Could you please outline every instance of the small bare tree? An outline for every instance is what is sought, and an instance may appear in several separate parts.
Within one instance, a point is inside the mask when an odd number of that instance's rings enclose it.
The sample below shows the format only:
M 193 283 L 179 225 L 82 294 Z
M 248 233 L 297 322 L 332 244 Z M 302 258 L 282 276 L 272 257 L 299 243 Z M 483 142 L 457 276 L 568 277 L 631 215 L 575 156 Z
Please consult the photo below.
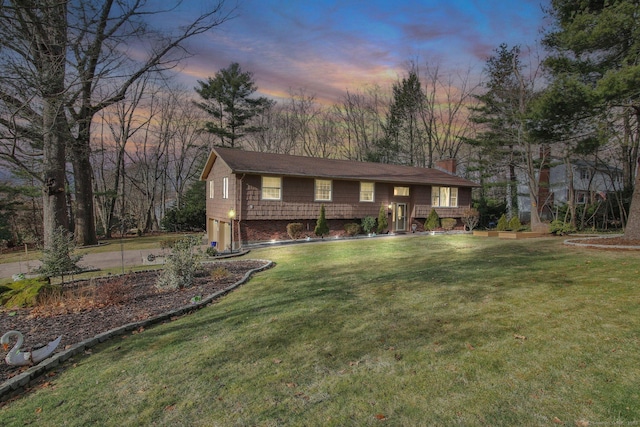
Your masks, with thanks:
M 469 208 L 464 211 L 461 218 L 466 228 L 471 231 L 478 225 L 480 217 L 479 212 L 473 208 Z

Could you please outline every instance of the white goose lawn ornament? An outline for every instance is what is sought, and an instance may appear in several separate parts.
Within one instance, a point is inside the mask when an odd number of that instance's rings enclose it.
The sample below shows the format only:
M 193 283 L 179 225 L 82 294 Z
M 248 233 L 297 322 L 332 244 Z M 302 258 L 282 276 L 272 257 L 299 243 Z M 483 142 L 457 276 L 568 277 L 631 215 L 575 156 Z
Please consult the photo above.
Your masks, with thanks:
M 9 341 L 11 337 L 17 337 L 17 342 L 9 352 L 5 358 L 6 364 L 18 366 L 29 365 L 37 363 L 45 359 L 52 354 L 61 341 L 62 336 L 60 336 L 43 347 L 28 352 L 24 352 L 20 350 L 24 341 L 23 335 L 18 331 L 13 330 L 4 334 L 0 339 L 0 342 L 6 352 L 9 346 Z

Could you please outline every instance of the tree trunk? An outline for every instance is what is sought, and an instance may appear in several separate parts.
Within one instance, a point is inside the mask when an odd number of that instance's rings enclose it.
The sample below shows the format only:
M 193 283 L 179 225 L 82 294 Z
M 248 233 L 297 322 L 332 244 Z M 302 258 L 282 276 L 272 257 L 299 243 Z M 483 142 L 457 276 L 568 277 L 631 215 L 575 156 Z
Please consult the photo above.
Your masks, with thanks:
M 59 125 L 59 116 L 62 110 L 62 101 L 54 99 L 45 99 L 43 111 L 43 128 L 46 130 L 43 135 L 43 215 L 44 247 L 49 248 L 52 242 L 52 232 L 61 226 L 68 228 L 68 221 L 65 186 L 65 171 L 66 149 L 65 142 L 60 136 L 65 133 L 58 131 Z
M 78 137 L 73 140 L 72 161 L 74 170 L 75 186 L 75 217 L 76 221 L 75 234 L 75 240 L 80 245 L 87 246 L 97 244 L 97 239 L 95 223 L 95 218 L 93 194 L 93 170 L 90 159 L 90 122 L 93 117 L 91 113 L 84 113 L 85 120 L 80 121 Z
M 631 202 L 629 210 L 628 220 L 625 229 L 623 238 L 630 240 L 640 240 L 640 174 L 636 174 L 635 183 Z
M 61 226 L 68 228 L 68 219 L 65 186 L 66 147 L 65 132 L 66 122 L 64 108 L 64 104 L 66 37 L 67 23 L 66 18 L 66 2 L 52 2 L 52 5 L 42 5 L 42 9 L 47 10 L 49 21 L 47 26 L 39 29 L 33 34 L 32 49 L 39 54 L 37 63 L 43 99 L 42 122 L 43 152 L 43 213 L 44 247 L 49 249 L 53 243 L 53 234 L 56 229 Z
M 75 239 L 78 244 L 84 246 L 97 244 L 97 237 L 96 233 L 92 183 L 93 175 L 92 168 L 89 159 L 89 155 L 81 156 L 75 155 L 73 161 L 75 184 L 75 212 L 76 225 L 75 230 Z
M 640 173 L 637 172 L 640 170 L 640 159 L 636 159 L 639 163 L 636 164 L 636 174 L 634 182 L 634 188 L 631 202 L 629 210 L 628 220 L 625 229 L 623 239 L 632 240 L 640 239 Z M 633 106 L 636 117 L 636 123 L 640 123 L 640 106 Z M 640 127 L 637 131 L 637 138 L 640 138 Z

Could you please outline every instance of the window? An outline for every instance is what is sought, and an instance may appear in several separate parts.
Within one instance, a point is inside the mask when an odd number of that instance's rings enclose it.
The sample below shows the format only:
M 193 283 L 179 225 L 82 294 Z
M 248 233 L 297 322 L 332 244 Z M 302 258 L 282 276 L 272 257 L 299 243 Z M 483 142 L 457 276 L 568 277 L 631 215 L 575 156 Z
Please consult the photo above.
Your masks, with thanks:
M 458 188 L 454 187 L 437 187 L 433 186 L 432 189 L 432 206 L 437 207 L 458 207 Z
M 409 196 L 409 187 L 394 187 L 394 196 Z
M 315 201 L 332 201 L 332 180 L 327 180 L 315 179 Z
M 588 180 L 591 178 L 591 174 L 590 170 L 586 169 L 581 169 L 580 172 L 580 178 L 583 180 Z
M 228 177 L 224 177 L 223 179 L 222 198 L 224 199 L 228 199 Z
M 361 182 L 360 185 L 360 201 L 363 202 L 373 202 L 374 200 L 374 183 L 372 182 Z
M 209 182 L 209 198 L 212 199 L 214 198 L 214 181 L 212 180 L 210 181 Z
M 270 177 L 262 176 L 262 200 L 281 200 L 282 181 L 280 177 Z
M 587 192 L 581 191 L 577 191 L 576 194 L 576 204 L 586 204 L 587 202 L 588 196 Z

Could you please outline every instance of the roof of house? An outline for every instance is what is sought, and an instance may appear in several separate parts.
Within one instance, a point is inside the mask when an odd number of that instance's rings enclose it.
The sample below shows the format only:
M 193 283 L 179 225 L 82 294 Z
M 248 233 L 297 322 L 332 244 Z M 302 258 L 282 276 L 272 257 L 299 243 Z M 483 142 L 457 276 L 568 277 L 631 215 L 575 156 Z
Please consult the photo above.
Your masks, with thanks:
M 377 163 L 287 155 L 247 151 L 229 148 L 216 147 L 211 152 L 201 176 L 201 181 L 206 179 L 214 163 L 218 158 L 228 165 L 234 174 L 250 174 L 284 176 L 326 178 L 333 179 L 413 184 L 471 187 L 478 187 L 478 184 L 466 179 L 436 169 Z

